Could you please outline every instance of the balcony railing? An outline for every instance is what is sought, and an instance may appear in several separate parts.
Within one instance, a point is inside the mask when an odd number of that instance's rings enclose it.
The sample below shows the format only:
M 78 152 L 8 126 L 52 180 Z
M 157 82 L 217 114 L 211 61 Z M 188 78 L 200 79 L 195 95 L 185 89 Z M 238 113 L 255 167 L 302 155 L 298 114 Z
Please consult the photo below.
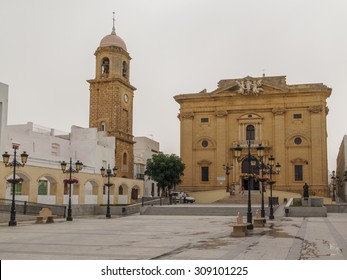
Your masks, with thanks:
M 138 173 L 137 175 L 136 173 L 136 177 L 135 175 L 136 179 L 140 180 L 144 180 L 145 179 L 145 175 L 143 174 Z
M 240 147 L 244 148 L 248 147 L 248 145 L 249 141 L 250 141 L 252 149 L 253 148 L 255 148 L 260 145 L 258 144 L 262 144 L 262 146 L 266 148 L 270 148 L 269 141 L 267 140 L 239 140 L 240 141 L 235 141 L 233 142 L 233 146 L 230 148 L 237 147 L 235 146 L 240 145 Z

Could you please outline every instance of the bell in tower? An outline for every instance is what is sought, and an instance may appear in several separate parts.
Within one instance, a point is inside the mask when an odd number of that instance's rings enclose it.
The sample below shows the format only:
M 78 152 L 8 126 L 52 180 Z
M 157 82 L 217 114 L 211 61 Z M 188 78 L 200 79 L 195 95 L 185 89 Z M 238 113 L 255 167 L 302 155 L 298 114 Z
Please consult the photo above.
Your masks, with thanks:
M 105 131 L 108 135 L 116 137 L 116 165 L 118 169 L 117 175 L 122 177 L 133 178 L 133 163 L 134 159 L 133 152 L 133 137 L 132 133 L 133 121 L 133 99 L 136 88 L 131 85 L 129 80 L 130 76 L 130 62 L 131 58 L 127 50 L 125 42 L 115 33 L 115 19 L 113 14 L 113 25 L 111 34 L 105 36 L 102 39 L 99 46 L 94 54 L 96 58 L 96 67 L 95 78 L 88 81 L 90 85 L 90 105 L 89 126 L 96 128 L 100 131 Z

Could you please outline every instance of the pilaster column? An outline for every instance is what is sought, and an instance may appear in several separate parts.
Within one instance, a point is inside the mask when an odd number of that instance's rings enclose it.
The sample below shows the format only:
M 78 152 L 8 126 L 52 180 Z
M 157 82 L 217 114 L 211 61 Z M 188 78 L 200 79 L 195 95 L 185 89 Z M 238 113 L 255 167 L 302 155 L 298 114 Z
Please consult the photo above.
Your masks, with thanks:
M 313 185 L 322 187 L 327 184 L 328 178 L 327 180 L 326 172 L 321 172 L 321 170 L 327 170 L 327 156 L 324 147 L 328 146 L 327 145 L 326 140 L 325 117 L 322 106 L 318 105 L 319 106 L 312 106 L 308 108 L 310 115 L 310 130 L 311 146 L 309 152 L 311 159 L 309 162 L 310 171 L 310 184 Z
M 229 164 L 231 163 L 231 159 L 229 153 L 229 149 L 227 140 L 228 130 L 226 123 L 228 112 L 226 111 L 218 111 L 215 113 L 216 117 L 216 141 L 217 145 L 216 150 L 216 164 L 215 169 L 217 173 L 215 174 L 211 174 L 213 177 L 213 182 L 216 180 L 217 176 L 225 176 L 225 172 L 223 169 L 223 164 Z M 227 179 L 226 177 L 225 184 L 227 184 Z
M 193 125 L 194 117 L 194 112 L 185 112 L 178 115 L 178 117 L 180 120 L 181 131 L 180 136 L 180 153 L 183 163 L 185 163 L 185 170 L 181 185 L 184 186 L 194 186 L 194 174 L 196 174 L 196 168 L 193 161 L 193 135 L 194 129 Z
M 272 148 L 272 152 L 270 149 L 270 155 L 273 155 L 275 158 L 275 165 L 278 161 L 282 166 L 280 174 L 275 176 L 276 185 L 281 186 L 285 186 L 285 181 L 286 175 L 288 171 L 289 166 L 288 165 L 288 161 L 286 157 L 285 134 L 285 127 L 286 129 L 285 120 L 285 116 L 286 108 L 274 108 L 272 111 L 274 120 L 273 123 L 274 124 L 273 131 L 273 137 L 272 141 L 273 143 Z

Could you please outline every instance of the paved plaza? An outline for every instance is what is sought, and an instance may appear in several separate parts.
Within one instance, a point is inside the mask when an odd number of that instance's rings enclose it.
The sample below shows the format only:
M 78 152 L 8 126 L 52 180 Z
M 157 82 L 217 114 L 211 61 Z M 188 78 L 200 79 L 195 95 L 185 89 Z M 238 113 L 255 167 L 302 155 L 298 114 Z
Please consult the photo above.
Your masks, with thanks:
M 56 219 L 54 224 L 36 224 L 33 220 L 19 221 L 17 227 L 9 227 L 7 222 L 0 223 L 0 260 L 25 260 L 48 259 L 65 260 L 69 259 L 88 260 L 113 260 L 117 259 L 128 260 L 158 259 L 165 260 L 197 260 L 201 259 L 220 260 L 297 260 L 301 259 L 316 260 L 347 260 L 347 214 L 333 214 L 324 217 L 300 218 L 278 217 L 271 221 L 267 220 L 265 228 L 256 228 L 250 231 L 247 237 L 231 237 L 232 223 L 236 222 L 236 217 L 224 216 L 180 216 L 134 215 L 122 217 L 116 216 L 106 220 L 104 216 L 82 217 L 74 217 L 73 222 L 68 222 L 63 219 Z

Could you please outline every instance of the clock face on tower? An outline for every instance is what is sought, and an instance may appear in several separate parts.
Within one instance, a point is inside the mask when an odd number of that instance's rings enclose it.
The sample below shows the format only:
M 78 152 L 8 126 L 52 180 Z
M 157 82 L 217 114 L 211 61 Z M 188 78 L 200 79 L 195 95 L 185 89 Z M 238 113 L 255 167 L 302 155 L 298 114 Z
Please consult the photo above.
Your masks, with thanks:
M 127 94 L 123 94 L 125 95 L 123 97 L 125 102 L 128 102 L 129 98 Z

